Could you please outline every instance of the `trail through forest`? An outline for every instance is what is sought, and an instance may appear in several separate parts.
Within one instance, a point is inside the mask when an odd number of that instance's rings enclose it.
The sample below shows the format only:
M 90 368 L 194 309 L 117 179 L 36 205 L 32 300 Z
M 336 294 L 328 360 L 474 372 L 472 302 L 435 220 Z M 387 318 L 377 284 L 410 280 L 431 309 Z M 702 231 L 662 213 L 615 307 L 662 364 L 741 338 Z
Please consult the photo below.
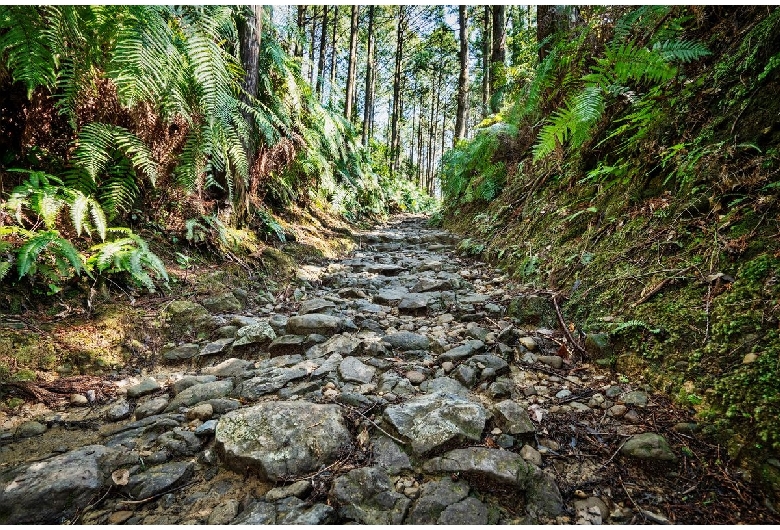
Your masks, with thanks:
M 559 326 L 541 327 L 555 307 L 546 293 L 517 295 L 515 285 L 497 269 L 454 253 L 456 238 L 448 232 L 427 228 L 425 217 L 406 215 L 358 235 L 359 248 L 345 259 L 300 266 L 300 288 L 277 292 L 275 303 L 242 306 L 230 292 L 220 299 L 172 301 L 159 308 L 169 324 L 175 346 L 164 350 L 157 363 L 138 374 L 71 379 L 75 392 L 56 405 L 56 394 L 49 394 L 51 409 L 37 408 L 35 418 L 11 418 L 0 435 L 0 523 L 186 524 L 191 523 L 299 524 L 356 522 L 369 524 L 608 523 L 770 523 L 778 520 L 717 447 L 699 438 L 694 421 L 649 387 L 589 364 L 578 356 Z M 207 340 L 194 340 L 196 330 L 209 332 Z

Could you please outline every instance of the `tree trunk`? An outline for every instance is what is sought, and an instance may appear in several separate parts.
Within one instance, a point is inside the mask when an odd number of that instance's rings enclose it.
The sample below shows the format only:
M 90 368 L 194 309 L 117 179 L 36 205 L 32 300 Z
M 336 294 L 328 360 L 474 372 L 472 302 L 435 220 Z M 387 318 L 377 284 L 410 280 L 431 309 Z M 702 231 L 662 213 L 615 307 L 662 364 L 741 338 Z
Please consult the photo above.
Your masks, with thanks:
M 468 110 L 468 35 L 468 17 L 465 5 L 459 5 L 459 31 L 460 45 L 459 56 L 460 66 L 458 84 L 457 102 L 456 121 L 453 142 L 453 147 L 457 141 L 466 137 L 466 118 Z
M 348 121 L 352 121 L 353 108 L 355 91 L 355 82 L 356 62 L 358 27 L 358 6 L 354 5 L 351 8 L 350 41 L 349 59 L 345 100 L 345 109 L 344 114 Z
M 297 32 L 295 39 L 295 48 L 294 57 L 302 57 L 304 48 L 303 41 L 305 33 L 305 21 L 306 5 L 297 5 L 297 18 L 296 22 Z
M 327 44 L 328 22 L 328 5 L 323 5 L 322 23 L 320 31 L 319 56 L 316 83 L 316 93 L 319 101 L 322 102 L 323 87 L 325 75 L 325 61 Z
M 309 85 L 312 86 L 315 84 L 315 48 L 314 44 L 316 37 L 316 6 L 312 6 L 313 8 L 313 12 L 311 20 L 311 24 L 309 48 Z
M 373 95 L 374 77 L 373 66 L 374 62 L 373 58 L 374 52 L 373 32 L 374 28 L 374 12 L 375 6 L 371 5 L 369 8 L 369 16 L 367 42 L 366 76 L 365 81 L 364 114 L 363 118 L 362 139 L 363 146 L 368 146 L 372 123 L 373 113 Z
M 491 90 L 490 85 L 490 64 L 489 57 L 492 46 L 491 43 L 491 36 L 490 25 L 491 19 L 490 10 L 490 6 L 486 5 L 484 8 L 484 12 L 482 38 L 482 68 L 483 72 L 482 87 L 482 96 L 483 118 L 489 114 L 489 98 Z
M 495 97 L 497 93 L 504 88 L 505 80 L 506 33 L 505 28 L 505 5 L 494 5 L 492 8 L 492 46 L 491 61 L 490 84 L 490 96 L 491 110 L 494 114 L 499 111 L 501 106 L 501 97 Z
M 552 42 L 542 43 L 556 32 L 557 22 L 556 6 L 552 5 L 537 5 L 537 41 L 540 45 L 539 52 L 539 62 L 541 63 L 549 53 L 552 47 Z
M 248 105 L 252 105 L 253 100 L 258 97 L 259 71 L 259 61 L 262 26 L 263 7 L 259 5 L 251 5 L 246 8 L 246 14 L 244 18 L 240 19 L 238 24 L 241 62 L 245 72 L 243 83 L 244 91 L 241 96 L 242 100 Z M 246 216 L 248 205 L 248 198 L 247 191 L 249 183 L 241 179 L 236 179 L 235 206 L 236 223 L 240 224 Z M 252 136 L 242 137 L 242 142 L 250 169 L 253 164 L 257 151 L 257 146 Z M 250 126 L 255 122 L 249 113 L 243 112 L 244 118 Z
M 336 85 L 336 62 L 338 53 L 337 46 L 338 13 L 338 4 L 334 8 L 332 27 L 333 25 L 332 36 L 331 49 L 330 72 L 329 97 L 329 103 L 332 108 L 334 93 L 334 89 Z
M 401 78 L 403 55 L 403 46 L 406 6 L 398 6 L 397 29 L 397 40 L 394 75 L 393 86 L 393 103 L 391 117 L 390 151 L 391 173 L 396 172 L 399 156 L 399 149 L 400 145 L 399 138 L 400 101 L 401 97 Z

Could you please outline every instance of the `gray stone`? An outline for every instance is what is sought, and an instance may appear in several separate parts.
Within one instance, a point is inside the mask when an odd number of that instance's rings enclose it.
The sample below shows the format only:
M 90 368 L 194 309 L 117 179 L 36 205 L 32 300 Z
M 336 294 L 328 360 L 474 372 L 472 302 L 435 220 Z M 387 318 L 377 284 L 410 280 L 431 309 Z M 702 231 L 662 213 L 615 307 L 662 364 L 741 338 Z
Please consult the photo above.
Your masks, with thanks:
M 331 314 L 336 307 L 332 301 L 321 299 L 310 299 L 302 302 L 298 311 L 298 315 L 303 315 L 317 313 Z
M 301 480 L 287 486 L 273 488 L 265 494 L 265 500 L 269 502 L 274 502 L 281 499 L 292 496 L 302 498 L 310 492 L 312 488 L 311 482 L 307 480 Z
M 471 388 L 476 383 L 477 377 L 477 373 L 475 369 L 470 366 L 466 364 L 461 364 L 453 371 L 452 376 L 457 380 L 461 382 L 465 386 Z
M 414 294 L 407 294 L 402 298 L 398 304 L 398 314 L 400 315 L 421 316 L 426 314 L 428 309 L 429 299 L 428 295 Z
M 215 366 L 203 368 L 201 371 L 203 374 L 212 375 L 219 377 L 235 377 L 244 373 L 247 369 L 253 365 L 252 362 L 236 358 L 231 358 L 222 362 Z
M 269 345 L 268 350 L 271 358 L 283 355 L 289 355 L 302 354 L 306 350 L 307 340 L 305 336 L 297 335 L 285 335 L 278 337 Z
M 235 409 L 239 408 L 241 405 L 240 401 L 234 399 L 228 398 L 214 398 L 205 402 L 212 406 L 215 415 L 220 415 Z
M 469 359 L 468 364 L 473 367 L 477 367 L 482 364 L 480 376 L 480 381 L 484 381 L 493 378 L 497 376 L 504 375 L 509 373 L 509 364 L 503 359 L 495 355 L 489 354 L 474 355 Z
M 204 402 L 192 407 L 187 412 L 186 416 L 188 420 L 195 420 L 195 419 L 203 421 L 209 420 L 214 414 L 213 408 L 208 402 Z
M 166 412 L 176 411 L 181 407 L 187 407 L 205 401 L 212 399 L 226 397 L 233 389 L 233 382 L 229 380 L 198 384 L 187 388 L 176 395 L 166 408 Z
M 131 399 L 136 399 L 140 397 L 157 391 L 161 389 L 161 385 L 153 378 L 145 378 L 138 384 L 127 388 L 127 396 Z
M 430 343 L 429 339 L 426 336 L 406 331 L 402 331 L 386 335 L 382 340 L 389 344 L 396 350 L 404 351 L 419 350 L 428 350 Z
M 86 396 L 79 394 L 70 394 L 70 404 L 74 406 L 81 407 L 89 405 L 89 400 Z
M 91 502 L 104 486 L 108 473 L 101 467 L 100 460 L 112 452 L 102 445 L 90 445 L 55 457 L 14 468 L 0 471 L 0 524 L 60 524 L 67 521 Z
M 405 269 L 401 266 L 390 264 L 370 264 L 365 267 L 366 272 L 386 276 L 396 276 Z
M 164 432 L 157 438 L 156 443 L 170 454 L 174 456 L 191 456 L 198 452 L 202 446 L 203 440 L 191 431 L 175 427 L 172 431 Z
M 255 502 L 250 506 L 234 520 L 232 524 L 237 525 L 271 525 L 276 523 L 276 508 L 274 504 L 266 502 Z
M 383 469 L 391 475 L 395 475 L 403 471 L 412 469 L 411 461 L 408 456 L 401 447 L 389 438 L 381 436 L 372 441 L 372 446 L 375 465 Z
M 521 337 L 517 339 L 518 343 L 528 350 L 534 352 L 537 350 L 537 344 L 535 340 L 531 337 Z
M 343 319 L 339 317 L 315 313 L 290 317 L 286 326 L 288 333 L 298 335 L 308 335 L 314 333 L 326 336 L 331 336 L 339 332 L 343 325 Z
M 449 350 L 440 355 L 439 359 L 442 361 L 447 361 L 454 362 L 464 360 L 485 349 L 485 344 L 479 340 L 471 340 L 462 345 Z
M 288 318 L 287 316 L 279 314 L 274 314 L 269 318 L 268 323 L 270 325 L 277 335 L 283 335 L 287 326 Z
M 338 368 L 344 357 L 339 354 L 334 353 L 312 373 L 312 377 L 317 378 L 324 376 L 331 373 L 335 372 Z
M 182 484 L 189 480 L 194 470 L 194 462 L 172 462 L 153 467 L 136 475 L 131 475 L 130 480 L 124 488 L 134 499 L 145 499 L 166 491 Z
M 389 478 L 385 472 L 378 468 L 358 468 L 350 471 L 346 474 L 339 477 L 334 481 L 331 491 L 331 497 L 339 507 L 339 515 L 346 519 L 369 525 L 396 525 L 401 524 L 411 502 L 407 497 L 392 490 Z
M 477 326 L 472 323 L 467 326 L 466 335 L 470 337 L 474 340 L 485 341 L 487 337 L 489 332 L 485 329 L 481 327 Z
M 408 292 L 404 290 L 392 289 L 379 289 L 372 299 L 376 303 L 387 305 L 397 305 L 404 297 L 408 295 Z
M 231 346 L 236 339 L 230 338 L 222 338 L 207 344 L 201 349 L 199 355 L 202 356 L 216 355 L 224 353 L 230 352 Z
M 459 502 L 447 507 L 442 513 L 437 522 L 442 525 L 488 525 L 488 507 L 476 498 L 470 497 Z
M 36 421 L 30 421 L 22 422 L 17 428 L 16 431 L 16 436 L 20 438 L 24 438 L 37 436 L 42 434 L 47 431 L 47 426 L 43 424 Z
M 228 467 L 242 473 L 249 469 L 257 471 L 263 480 L 286 480 L 293 476 L 309 473 L 334 462 L 341 456 L 341 450 L 350 443 L 351 437 L 341 414 L 341 408 L 336 405 L 322 405 L 296 401 L 292 402 L 277 401 L 263 403 L 229 412 L 221 418 L 216 430 L 216 448 Z
M 340 364 L 338 370 L 341 377 L 345 381 L 361 383 L 370 383 L 376 373 L 376 369 L 365 364 L 355 357 L 346 357 Z
M 522 458 L 538 467 L 542 466 L 542 457 L 541 453 L 531 446 L 526 444 L 521 449 L 520 454 Z
M 213 508 L 208 518 L 207 523 L 210 525 L 224 525 L 230 523 L 238 515 L 240 503 L 234 499 L 229 499 Z
M 551 356 L 537 356 L 536 359 L 540 362 L 549 366 L 556 369 L 560 369 L 563 365 L 563 359 L 555 354 Z
M 413 398 L 402 404 L 389 406 L 385 409 L 384 418 L 399 434 L 409 440 L 413 452 L 417 455 L 425 455 L 454 441 L 480 441 L 487 417 L 487 412 L 481 405 L 458 396 L 436 393 Z
M 468 484 L 464 481 L 454 482 L 449 476 L 444 478 L 427 482 L 422 485 L 419 497 L 409 514 L 408 523 L 419 525 L 435 524 L 445 509 L 467 497 L 470 489 Z
M 511 382 L 504 380 L 498 380 L 489 385 L 488 394 L 491 398 L 496 399 L 500 399 L 509 397 L 514 386 Z
M 111 405 L 106 409 L 105 416 L 108 421 L 118 421 L 126 419 L 130 417 L 132 411 L 129 403 L 126 399 L 121 399 Z
M 239 384 L 234 392 L 237 397 L 250 400 L 256 400 L 262 396 L 275 392 L 281 389 L 289 382 L 305 377 L 310 374 L 306 368 L 294 366 L 289 368 L 285 367 L 269 367 L 256 371 L 254 377 Z
M 232 292 L 227 292 L 225 293 L 217 294 L 206 298 L 202 301 L 202 305 L 209 311 L 213 313 L 231 313 L 240 311 L 243 308 L 241 303 Z
M 627 456 L 644 460 L 652 460 L 673 462 L 677 460 L 676 456 L 672 451 L 668 443 L 664 437 L 658 434 L 649 432 L 641 434 L 634 435 L 624 443 L 620 450 L 621 454 Z
M 446 377 L 438 377 L 424 382 L 420 385 L 420 389 L 429 394 L 438 393 L 452 394 L 458 396 L 464 397 L 468 395 L 469 389 L 454 379 L 444 376 Z M 397 389 L 393 390 L 397 393 Z
M 526 509 L 531 516 L 543 515 L 554 516 L 560 514 L 563 509 L 563 502 L 559 491 L 553 479 L 534 465 L 525 461 L 521 456 L 505 450 L 482 447 L 472 447 L 465 449 L 456 449 L 426 462 L 423 466 L 424 471 L 444 473 L 461 473 L 468 479 L 476 480 L 485 485 L 516 487 L 525 491 L 526 499 Z
M 311 507 L 306 503 L 296 498 L 288 497 L 277 502 L 277 524 L 282 525 L 326 525 L 331 523 L 335 517 L 335 510 L 330 506 L 320 503 L 315 504 Z
M 648 397 L 647 393 L 640 391 L 631 391 L 621 396 L 621 401 L 627 405 L 631 405 L 642 408 L 646 407 L 648 402 Z
M 354 355 L 360 351 L 361 341 L 349 335 L 339 334 L 341 335 L 335 335 L 320 345 L 320 349 L 323 355 L 330 355 L 334 353 L 337 353 L 345 357 Z
M 240 351 L 249 350 L 253 348 L 261 348 L 271 343 L 276 337 L 276 333 L 268 321 L 261 321 L 261 322 L 240 328 L 236 333 L 235 341 L 233 345 L 234 350 Z
M 190 387 L 200 384 L 216 381 L 217 377 L 213 375 L 201 375 L 197 376 L 185 376 L 173 383 L 173 393 L 175 395 Z
M 135 416 L 136 420 L 140 420 L 144 418 L 157 415 L 163 412 L 169 404 L 169 400 L 167 396 L 161 396 L 139 404 L 135 410 Z
M 445 280 L 434 278 L 421 278 L 411 289 L 411 293 L 422 293 L 434 291 L 445 291 L 451 289 L 452 285 L 449 280 Z
M 201 348 L 198 344 L 190 343 L 185 343 L 168 351 L 163 354 L 164 359 L 170 361 L 185 360 L 197 356 Z
M 404 375 L 412 384 L 417 385 L 421 384 L 426 378 L 425 374 L 421 372 L 414 370 L 410 370 Z
M 211 420 L 206 421 L 194 430 L 194 435 L 201 437 L 206 437 L 213 436 L 215 432 L 218 421 L 213 419 L 209 419 Z

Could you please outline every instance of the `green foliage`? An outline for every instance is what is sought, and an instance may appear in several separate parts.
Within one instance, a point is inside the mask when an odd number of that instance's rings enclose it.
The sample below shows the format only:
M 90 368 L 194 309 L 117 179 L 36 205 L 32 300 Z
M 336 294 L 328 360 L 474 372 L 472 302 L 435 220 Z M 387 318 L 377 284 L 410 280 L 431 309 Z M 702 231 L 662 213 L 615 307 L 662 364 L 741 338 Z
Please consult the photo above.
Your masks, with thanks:
M 106 217 L 98 201 L 77 190 L 64 186 L 59 178 L 42 172 L 22 171 L 29 174 L 29 178 L 13 190 L 8 200 L 2 203 L 2 209 L 13 214 L 16 225 L 0 226 L 0 246 L 14 250 L 18 280 L 27 277 L 34 281 L 39 278 L 47 285 L 50 293 L 58 292 L 62 284 L 84 272 L 91 276 L 95 273 L 102 274 L 129 273 L 137 282 L 154 291 L 154 281 L 145 270 L 153 271 L 158 279 L 167 282 L 167 274 L 161 260 L 150 251 L 146 242 L 126 228 L 108 228 Z M 80 251 L 74 242 L 84 234 L 90 239 L 93 231 L 104 241 Z M 0 267 L 0 282 L 5 277 L 12 266 L 11 262 L 1 262 Z M 126 234 L 122 239 L 109 238 L 118 233 Z M 66 207 L 71 211 L 67 218 L 61 214 Z M 71 231 L 75 231 L 75 237 L 68 237 L 67 233 Z M 42 222 L 45 230 L 38 229 Z M 71 227 L 64 222 L 70 221 Z
M 86 260 L 85 266 L 89 271 L 107 274 L 127 273 L 139 284 L 143 286 L 153 293 L 155 289 L 155 281 L 161 281 L 167 286 L 168 274 L 162 261 L 155 254 L 151 252 L 146 241 L 126 228 L 108 228 L 109 240 L 91 247 L 89 251 L 91 255 Z M 150 274 L 154 274 L 154 279 Z

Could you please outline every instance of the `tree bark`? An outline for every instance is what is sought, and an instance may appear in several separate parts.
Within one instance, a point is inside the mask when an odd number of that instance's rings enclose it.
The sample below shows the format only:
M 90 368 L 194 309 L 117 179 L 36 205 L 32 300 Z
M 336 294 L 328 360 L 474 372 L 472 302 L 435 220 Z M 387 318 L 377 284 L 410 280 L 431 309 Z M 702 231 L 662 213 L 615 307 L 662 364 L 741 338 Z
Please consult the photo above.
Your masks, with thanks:
M 500 110 L 502 97 L 495 97 L 496 93 L 503 89 L 505 82 L 506 33 L 505 28 L 505 5 L 492 5 L 492 44 L 490 78 L 490 96 L 491 110 L 494 114 Z
M 356 61 L 357 46 L 358 26 L 358 5 L 353 5 L 351 9 L 350 42 L 349 58 L 345 102 L 345 107 L 344 114 L 348 121 L 352 122 L 353 106 L 355 97 L 355 83 Z
M 390 152 L 391 170 L 393 174 L 398 168 L 398 163 L 400 156 L 399 130 L 401 90 L 401 77 L 403 57 L 403 47 L 406 6 L 398 6 L 397 29 L 397 40 L 394 75 L 393 86 L 393 104 L 391 118 Z
M 555 33 L 557 24 L 556 6 L 552 5 L 537 5 L 537 42 L 541 45 L 539 49 L 539 62 L 541 63 L 549 53 L 552 47 L 552 42 L 543 43 L 546 39 Z
M 492 46 L 491 43 L 491 36 L 490 25 L 491 19 L 490 10 L 490 6 L 486 5 L 484 8 L 484 12 L 482 36 L 482 68 L 483 72 L 482 87 L 482 102 L 483 118 L 489 114 L 489 99 L 491 90 L 490 86 L 490 62 L 489 58 Z
M 315 49 L 314 44 L 316 37 L 316 6 L 312 6 L 313 8 L 313 13 L 311 19 L 311 24 L 309 48 L 309 85 L 312 86 L 315 84 Z
M 297 33 L 295 37 L 295 46 L 294 57 L 302 57 L 304 48 L 303 41 L 303 37 L 305 33 L 305 21 L 306 5 L 297 5 L 297 18 L 296 23 L 297 29 Z
M 468 19 L 467 10 L 465 5 L 459 5 L 459 33 L 460 43 L 459 58 L 460 64 L 458 84 L 457 105 L 455 131 L 453 141 L 453 147 L 461 139 L 465 139 L 467 130 L 466 119 L 468 108 L 468 35 Z
M 327 44 L 328 22 L 328 6 L 323 4 L 322 22 L 320 30 L 319 56 L 316 83 L 316 93 L 320 102 L 322 102 L 323 87 L 325 74 L 325 61 Z
M 373 111 L 374 61 L 373 57 L 374 53 L 374 43 L 373 39 L 374 23 L 374 12 L 375 6 L 369 5 L 367 45 L 366 75 L 365 82 L 364 110 L 362 134 L 362 144 L 367 147 L 372 126 L 373 116 Z
M 329 97 L 329 102 L 332 106 L 334 94 L 334 89 L 336 85 L 336 63 L 338 51 L 337 46 L 338 13 L 338 5 L 335 5 L 332 20 L 332 36 L 331 49 L 330 72 Z

